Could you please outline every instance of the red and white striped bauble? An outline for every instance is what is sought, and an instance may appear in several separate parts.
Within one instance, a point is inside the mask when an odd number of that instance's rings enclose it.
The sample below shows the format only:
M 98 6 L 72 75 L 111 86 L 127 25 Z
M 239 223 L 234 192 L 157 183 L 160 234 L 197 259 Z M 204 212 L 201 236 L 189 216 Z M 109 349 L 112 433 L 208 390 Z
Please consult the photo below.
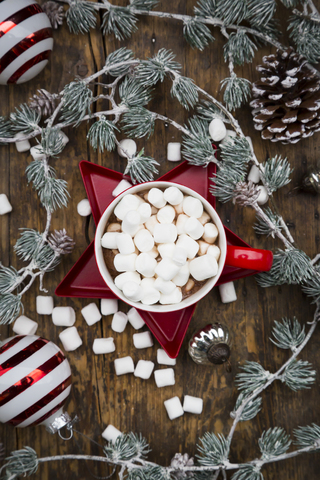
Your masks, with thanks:
M 52 432 L 61 427 L 51 430 L 50 426 L 59 424 L 59 417 L 63 416 L 62 407 L 70 393 L 71 385 L 71 371 L 69 363 L 60 349 L 52 342 L 35 335 L 19 335 L 6 340 L 0 345 L 0 422 L 10 424 L 16 427 L 24 427 L 44 424 Z
M 23 83 L 35 77 L 46 65 L 53 47 L 52 28 L 48 17 L 35 0 L 0 0 L 0 84 L 4 85 L 8 84 Z

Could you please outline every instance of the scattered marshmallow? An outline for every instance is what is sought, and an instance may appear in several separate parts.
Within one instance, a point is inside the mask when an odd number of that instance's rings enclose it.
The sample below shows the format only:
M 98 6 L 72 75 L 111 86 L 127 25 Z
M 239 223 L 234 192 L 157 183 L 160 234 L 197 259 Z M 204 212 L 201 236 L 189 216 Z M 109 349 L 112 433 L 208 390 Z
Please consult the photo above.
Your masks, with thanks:
M 258 188 L 260 191 L 260 193 L 257 199 L 257 203 L 260 205 L 261 205 L 265 204 L 268 200 L 268 194 L 267 190 L 265 186 L 259 185 Z
M 80 347 L 82 345 L 82 341 L 79 335 L 77 328 L 73 326 L 62 331 L 59 335 L 59 337 L 62 343 L 63 347 L 65 351 L 73 351 Z
M 182 300 L 182 292 L 180 288 L 178 287 L 177 287 L 169 294 L 162 294 L 161 293 L 159 302 L 164 305 L 175 304 L 180 303 Z
M 139 200 L 136 196 L 131 194 L 127 194 L 122 198 L 116 206 L 114 210 L 114 212 L 115 216 L 121 220 L 123 220 L 127 213 L 133 210 L 137 210 L 140 204 Z
M 168 365 L 176 365 L 176 359 L 174 358 L 170 358 L 166 352 L 162 349 L 158 349 L 157 352 L 157 361 L 159 364 Z
M 111 325 L 112 330 L 118 333 L 122 333 L 125 329 L 128 321 L 128 318 L 126 314 L 122 312 L 119 311 L 114 314 L 113 317 Z
M 133 254 L 124 255 L 120 254 L 115 255 L 114 260 L 114 265 L 115 269 L 119 272 L 133 272 L 137 269 L 135 267 L 137 256 L 134 252 Z
M 167 160 L 171 161 L 176 162 L 181 160 L 181 143 L 179 142 L 169 142 L 167 146 Z
M 170 205 L 166 205 L 158 210 L 157 215 L 157 219 L 160 224 L 171 224 L 173 221 L 175 217 L 176 213 L 175 209 L 171 206 Z
M 212 255 L 216 260 L 217 261 L 218 261 L 221 253 L 220 248 L 216 245 L 210 245 L 207 251 L 208 256 L 209 255 Z
M 42 147 L 39 145 L 33 147 L 31 147 L 30 152 L 30 153 L 34 160 L 41 160 L 46 157 L 45 153 L 43 151 Z
M 153 346 L 153 338 L 150 332 L 148 331 L 145 332 L 133 334 L 133 341 L 135 348 L 140 349 L 148 348 Z
M 54 305 L 52 296 L 40 296 L 40 295 L 36 297 L 36 310 L 38 314 L 45 315 L 51 315 L 53 311 Z
M 190 275 L 189 268 L 189 264 L 187 263 L 182 267 L 180 268 L 178 273 L 172 280 L 175 284 L 176 286 L 181 287 L 187 284 Z
M 117 376 L 121 375 L 134 372 L 134 364 L 133 360 L 130 356 L 126 356 L 126 357 L 119 358 L 114 360 L 115 371 Z
M 140 224 L 141 222 L 141 218 L 139 213 L 135 210 L 132 210 L 127 212 L 122 222 L 122 231 L 129 234 L 132 236 L 136 234 L 139 229 Z
M 122 432 L 120 431 L 112 425 L 110 423 L 107 428 L 103 431 L 102 436 L 105 440 L 110 441 L 114 444 L 116 440 L 121 434 L 122 436 Z
M 101 243 L 102 247 L 104 248 L 113 249 L 117 249 L 117 236 L 121 234 L 118 232 L 107 232 L 102 236 Z
M 90 326 L 96 323 L 101 320 L 102 317 L 100 312 L 96 304 L 94 303 L 90 303 L 90 304 L 81 309 L 81 313 L 85 320 L 88 325 L 89 326 Z
M 120 254 L 126 255 L 131 254 L 135 252 L 135 246 L 131 236 L 127 233 L 118 233 L 116 236 L 116 241 L 117 249 L 119 250 Z
M 164 403 L 165 407 L 170 420 L 172 420 L 181 416 L 184 414 L 184 411 L 181 404 L 180 399 L 176 396 L 164 401 Z
M 137 146 L 135 141 L 131 139 L 122 139 L 119 143 L 118 148 L 117 146 L 117 151 L 120 156 L 127 159 L 127 155 L 122 151 L 125 150 L 126 152 L 130 157 L 135 155 L 137 150 Z
M 155 225 L 153 234 L 155 243 L 174 243 L 177 237 L 177 229 L 175 225 L 171 223 L 172 224 L 159 224 L 159 223 Z
M 140 215 L 140 221 L 141 223 L 145 223 L 151 216 L 152 212 L 150 204 L 146 202 L 144 202 L 139 206 L 138 210 L 137 210 Z
M 112 192 L 112 196 L 116 197 L 126 190 L 132 186 L 132 184 L 125 179 L 124 179 L 120 181 L 116 187 Z
M 176 287 L 176 285 L 171 281 L 166 281 L 164 280 L 160 277 L 159 277 L 155 280 L 154 284 L 154 288 L 155 288 L 158 290 L 163 294 L 167 294 L 167 295 L 172 293 Z
M 64 132 L 60 130 L 59 135 L 59 136 L 62 141 L 63 145 L 65 145 L 69 142 L 69 138 L 68 137 Z
M 185 395 L 184 398 L 183 408 L 184 412 L 188 412 L 196 414 L 201 414 L 203 409 L 203 399 L 201 398 L 188 395 Z
M 158 388 L 161 388 L 166 386 L 170 386 L 175 384 L 175 378 L 174 371 L 171 367 L 166 369 L 156 370 L 154 372 L 155 382 Z
M 184 213 L 190 217 L 194 216 L 192 217 L 200 218 L 203 213 L 203 206 L 202 202 L 198 199 L 194 197 L 190 196 L 186 196 L 183 201 L 183 209 Z
M 125 272 L 118 275 L 115 278 L 114 282 L 117 288 L 121 290 L 123 289 L 123 285 L 128 282 L 135 282 L 139 285 L 141 283 L 141 279 L 140 275 L 136 272 L 135 271 L 131 271 L 129 272 Z M 119 310 L 118 309 L 114 312 L 109 312 L 111 313 L 115 313 Z
M 54 325 L 59 326 L 64 326 L 69 327 L 73 326 L 76 320 L 76 316 L 75 311 L 72 307 L 64 306 L 59 306 L 61 307 L 57 307 L 53 308 L 52 315 L 52 321 Z
M 250 181 L 254 183 L 259 183 L 260 179 L 260 172 L 259 168 L 255 165 L 252 165 L 252 166 L 248 175 L 248 181 Z
M 135 234 L 134 239 L 134 243 L 140 252 L 144 253 L 148 252 L 153 249 L 154 245 L 154 239 L 150 232 L 146 229 L 142 229 Z
M 219 142 L 220 141 L 224 139 L 227 133 L 227 131 L 225 125 L 222 120 L 218 118 L 215 118 L 210 122 L 209 127 L 209 133 L 213 141 Z
M 154 232 L 155 226 L 159 224 L 158 220 L 157 219 L 156 215 L 152 215 L 145 223 L 146 230 L 147 228 L 152 235 L 154 234 Z
M 204 225 L 204 229 L 203 238 L 207 243 L 212 244 L 214 243 L 217 238 L 219 233 L 217 227 L 212 223 L 207 223 Z
M 144 326 L 145 324 L 144 320 L 142 318 L 138 312 L 133 306 L 128 312 L 127 315 L 128 319 L 130 323 L 134 329 L 138 330 Z
M 141 287 L 135 282 L 126 282 L 123 286 L 123 293 L 128 300 L 135 302 L 139 302 L 142 298 L 144 293 L 142 287 Z
M 154 363 L 151 361 L 139 360 L 134 371 L 134 376 L 139 377 L 143 379 L 149 379 L 151 375 L 154 368 Z
M 229 303 L 233 302 L 237 300 L 237 297 L 234 285 L 233 281 L 229 282 L 219 285 L 219 291 L 221 298 L 222 303 Z
M 96 354 L 105 354 L 114 352 L 116 348 L 114 343 L 114 339 L 111 337 L 107 338 L 100 338 L 94 339 L 93 346 L 93 352 Z
M 157 264 L 155 269 L 154 272 L 160 277 L 164 280 L 167 281 L 171 280 L 178 274 L 180 267 L 173 262 L 170 258 L 165 257 L 158 263 Z
M 141 303 L 147 305 L 152 305 L 157 303 L 160 299 L 160 291 L 153 287 L 143 287 L 143 291 L 142 295 Z
M 107 299 L 101 299 L 101 314 L 104 315 L 108 315 L 116 313 L 118 310 L 118 300 L 109 298 L 111 299 L 105 298 Z
M 150 203 L 157 208 L 161 208 L 165 206 L 166 202 L 166 201 L 164 198 L 164 194 L 160 189 L 156 188 L 151 188 L 148 193 L 148 199 L 149 203 Z
M 164 243 L 158 245 L 158 251 L 162 259 L 166 257 L 169 258 L 172 258 L 174 252 L 176 247 L 175 243 Z
M 185 225 L 189 218 L 188 216 L 182 213 L 183 214 L 179 214 L 176 221 L 177 234 L 180 235 L 186 233 L 185 229 Z
M 187 257 L 188 259 L 192 259 L 195 257 L 199 250 L 199 243 L 186 234 L 180 234 L 178 238 L 176 245 L 177 247 L 181 248 L 186 251 Z
M 228 130 L 227 128 L 226 132 L 226 135 L 221 142 L 220 146 L 221 145 L 226 145 L 228 143 L 232 145 L 234 144 L 234 138 L 238 136 L 234 130 Z
M 24 315 L 20 315 L 16 320 L 13 326 L 13 331 L 18 335 L 34 335 L 36 332 L 38 327 L 38 323 L 32 320 Z
M 135 268 L 139 273 L 145 277 L 153 277 L 157 266 L 157 261 L 151 256 L 147 253 L 141 253 L 141 254 L 137 256 L 135 263 Z
M 189 217 L 184 226 L 185 232 L 187 234 L 192 238 L 195 240 L 197 240 L 202 237 L 202 236 L 204 232 L 204 227 L 202 224 L 197 218 L 193 217 Z
M 8 213 L 12 211 L 12 207 L 10 203 L 6 194 L 0 194 L 0 215 L 3 215 Z
M 13 137 L 16 139 L 15 144 L 16 148 L 19 153 L 25 152 L 31 149 L 31 145 L 29 141 L 29 140 L 18 140 L 23 138 L 27 135 L 23 133 L 18 133 Z
M 202 281 L 217 275 L 218 271 L 218 265 L 216 259 L 211 255 L 206 254 L 200 257 L 198 257 L 192 260 L 189 265 L 190 273 L 194 279 L 198 281 Z
M 77 211 L 79 215 L 85 217 L 91 215 L 92 212 L 90 204 L 88 199 L 84 199 L 80 201 L 77 206 Z

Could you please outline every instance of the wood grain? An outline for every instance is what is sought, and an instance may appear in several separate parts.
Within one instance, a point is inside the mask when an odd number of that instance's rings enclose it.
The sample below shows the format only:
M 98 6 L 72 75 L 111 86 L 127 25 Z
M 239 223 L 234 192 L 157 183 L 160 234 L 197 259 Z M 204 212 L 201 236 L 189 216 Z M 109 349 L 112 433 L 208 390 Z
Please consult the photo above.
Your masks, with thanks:
M 277 349 L 269 340 L 273 320 L 296 315 L 301 322 L 309 322 L 315 309 L 297 286 L 263 289 L 251 277 L 236 282 L 238 301 L 228 305 L 221 304 L 217 288 L 199 303 L 177 360 L 175 386 L 157 389 L 152 378 L 147 382 L 129 375 L 117 377 L 114 372 L 113 359 L 131 354 L 135 363 L 141 358 L 156 361 L 157 344 L 144 351 L 135 351 L 132 340 L 133 330 L 130 325 L 122 335 L 111 331 L 111 316 L 88 328 L 79 310 L 90 300 L 55 298 L 55 305 L 70 305 L 76 309 L 78 330 L 83 340 L 83 346 L 68 355 L 73 375 L 73 388 L 66 408 L 71 416 L 79 415 L 76 429 L 102 443 L 101 433 L 110 422 L 124 432 L 141 432 L 151 444 L 150 459 L 167 466 L 176 452 L 196 454 L 197 437 L 208 431 L 227 434 L 231 424 L 229 413 L 233 408 L 236 397 L 234 378 L 240 364 L 247 360 L 259 361 L 267 370 L 274 371 L 288 358 L 288 352 Z M 215 32 L 216 41 L 203 52 L 192 50 L 183 38 L 181 24 L 163 19 L 143 18 L 138 22 L 139 29 L 130 40 L 121 43 L 110 37 L 103 37 L 98 29 L 85 36 L 71 35 L 65 25 L 54 33 L 55 45 L 49 65 L 37 78 L 22 86 L 0 87 L 1 101 L 0 114 L 5 115 L 34 94 L 39 87 L 57 93 L 77 75 L 82 76 L 92 73 L 103 66 L 107 54 L 121 46 L 131 47 L 139 59 L 151 56 L 161 48 L 172 48 L 183 67 L 183 74 L 192 77 L 198 85 L 219 98 L 220 81 L 228 74 L 223 58 L 223 40 L 219 32 Z M 312 257 L 320 251 L 319 197 L 304 194 L 297 197 L 288 197 L 288 193 L 312 164 L 318 162 L 320 147 L 320 134 L 316 135 L 293 146 L 285 146 L 262 141 L 258 132 L 254 130 L 249 106 L 237 113 L 244 133 L 251 136 L 258 159 L 263 162 L 268 156 L 278 154 L 288 157 L 294 169 L 291 184 L 275 195 L 275 199 L 299 246 Z M 76 129 L 66 129 L 70 142 L 54 164 L 59 176 L 67 180 L 71 197 L 68 207 L 54 214 L 52 228 L 66 228 L 77 244 L 75 249 L 54 272 L 45 276 L 45 285 L 50 295 L 86 247 L 85 220 L 77 215 L 76 204 L 86 196 L 78 168 L 79 161 L 83 159 L 124 172 L 125 163 L 116 153 L 95 153 L 85 142 L 89 124 L 85 124 Z M 263 409 L 255 420 L 238 425 L 231 449 L 230 460 L 243 462 L 256 458 L 258 451 L 257 440 L 264 429 L 280 425 L 290 432 L 298 426 L 319 422 L 319 380 L 312 389 L 294 393 L 281 383 L 275 383 L 263 395 Z M 0 217 L 1 259 L 4 265 L 22 266 L 12 250 L 22 227 L 44 229 L 45 216 L 35 193 L 26 182 L 25 169 L 32 159 L 27 153 L 18 154 L 14 146 L 1 147 L 0 178 L 0 192 L 8 195 L 13 206 L 12 214 Z M 232 357 L 232 373 L 226 373 L 223 367 L 200 367 L 193 363 L 187 352 L 187 342 L 193 330 L 217 320 L 228 325 L 233 338 Z M 6 453 L 29 444 L 41 456 L 80 452 L 102 454 L 101 450 L 79 435 L 65 443 L 56 436 L 51 436 L 41 427 L 20 430 L 1 426 L 0 439 L 5 443 Z M 281 247 L 279 242 L 256 236 L 253 229 L 254 212 L 230 204 L 216 206 L 225 224 L 253 246 L 274 249 Z M 270 465 L 264 469 L 265 479 L 299 480 L 316 478 L 320 467 L 320 455 L 309 455 Z M 153 156 L 159 161 L 161 175 L 175 166 L 166 160 L 166 146 L 168 142 L 181 140 L 180 134 L 172 127 L 157 122 L 153 138 L 138 141 L 138 148 L 145 146 L 146 154 Z M 66 464 L 53 463 L 41 466 L 35 478 L 54 480 L 64 478 L 67 473 L 80 480 L 91 478 L 87 467 L 97 475 L 108 475 L 108 467 L 74 462 Z M 176 394 L 182 399 L 184 394 L 199 396 L 204 399 L 204 411 L 199 417 L 189 414 L 170 422 L 162 402 Z M 24 298 L 25 314 L 39 322 L 38 334 L 60 344 L 58 336 L 61 329 L 53 325 L 50 317 L 37 315 L 34 307 L 39 285 L 34 285 Z M 183 123 L 189 118 L 176 101 L 171 99 L 169 82 L 165 81 L 157 90 L 151 108 Z M 96 357 L 92 351 L 93 338 L 113 335 L 117 348 L 114 354 Z M 302 358 L 307 359 L 319 370 L 320 332 L 316 332 Z M 254 64 L 238 68 L 238 74 L 254 81 L 259 77 L 254 68 L 271 49 L 266 46 L 256 54 Z M 162 0 L 159 7 L 165 11 L 192 12 L 195 1 L 176 1 Z M 1 339 L 12 336 L 11 327 L 1 326 Z M 91 221 L 90 238 L 95 232 Z M 127 308 L 123 303 L 120 308 L 126 312 Z

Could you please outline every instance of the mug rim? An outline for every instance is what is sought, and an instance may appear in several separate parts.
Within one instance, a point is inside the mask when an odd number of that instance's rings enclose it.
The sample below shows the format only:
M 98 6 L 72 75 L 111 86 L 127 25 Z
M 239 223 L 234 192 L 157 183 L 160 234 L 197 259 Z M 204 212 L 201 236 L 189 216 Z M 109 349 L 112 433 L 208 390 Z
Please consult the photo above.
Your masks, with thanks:
M 161 181 L 151 181 L 132 186 L 117 196 L 112 201 L 106 208 L 101 216 L 96 229 L 94 241 L 94 250 L 96 263 L 101 276 L 106 284 L 118 299 L 123 301 L 134 308 L 149 312 L 158 313 L 167 313 L 181 310 L 195 304 L 211 291 L 219 279 L 223 270 L 225 263 L 227 247 L 227 241 L 224 227 L 220 218 L 213 206 L 201 195 L 189 187 L 180 184 L 175 182 Z M 115 207 L 124 196 L 128 194 L 134 194 L 142 190 L 150 188 L 167 188 L 174 185 L 184 193 L 199 199 L 203 204 L 204 208 L 210 216 L 213 222 L 217 227 L 219 232 L 218 243 L 221 252 L 218 264 L 218 272 L 216 276 L 209 278 L 203 286 L 197 291 L 177 304 L 163 305 L 159 304 L 145 305 L 140 302 L 133 302 L 125 297 L 121 290 L 117 288 L 108 270 L 104 260 L 103 252 L 103 248 L 101 244 L 101 239 L 105 231 L 105 227 L 110 216 L 113 212 Z

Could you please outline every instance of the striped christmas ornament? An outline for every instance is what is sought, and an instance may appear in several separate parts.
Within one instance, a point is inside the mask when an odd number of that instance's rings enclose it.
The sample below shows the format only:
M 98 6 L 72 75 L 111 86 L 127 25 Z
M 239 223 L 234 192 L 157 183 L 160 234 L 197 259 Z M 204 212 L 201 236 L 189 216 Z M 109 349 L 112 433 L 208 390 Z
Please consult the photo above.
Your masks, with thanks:
M 26 82 L 35 77 L 46 65 L 53 47 L 52 29 L 49 19 L 35 0 L 0 0 L 0 84 L 4 85 L 9 84 L 18 84 Z
M 70 393 L 71 385 L 71 371 L 69 363 L 62 352 L 55 344 L 36 335 L 19 335 L 4 341 L 0 347 L 0 421 L 18 427 L 25 427 L 43 424 L 53 433 L 66 424 L 71 419 L 68 415 L 62 412 L 62 407 Z

